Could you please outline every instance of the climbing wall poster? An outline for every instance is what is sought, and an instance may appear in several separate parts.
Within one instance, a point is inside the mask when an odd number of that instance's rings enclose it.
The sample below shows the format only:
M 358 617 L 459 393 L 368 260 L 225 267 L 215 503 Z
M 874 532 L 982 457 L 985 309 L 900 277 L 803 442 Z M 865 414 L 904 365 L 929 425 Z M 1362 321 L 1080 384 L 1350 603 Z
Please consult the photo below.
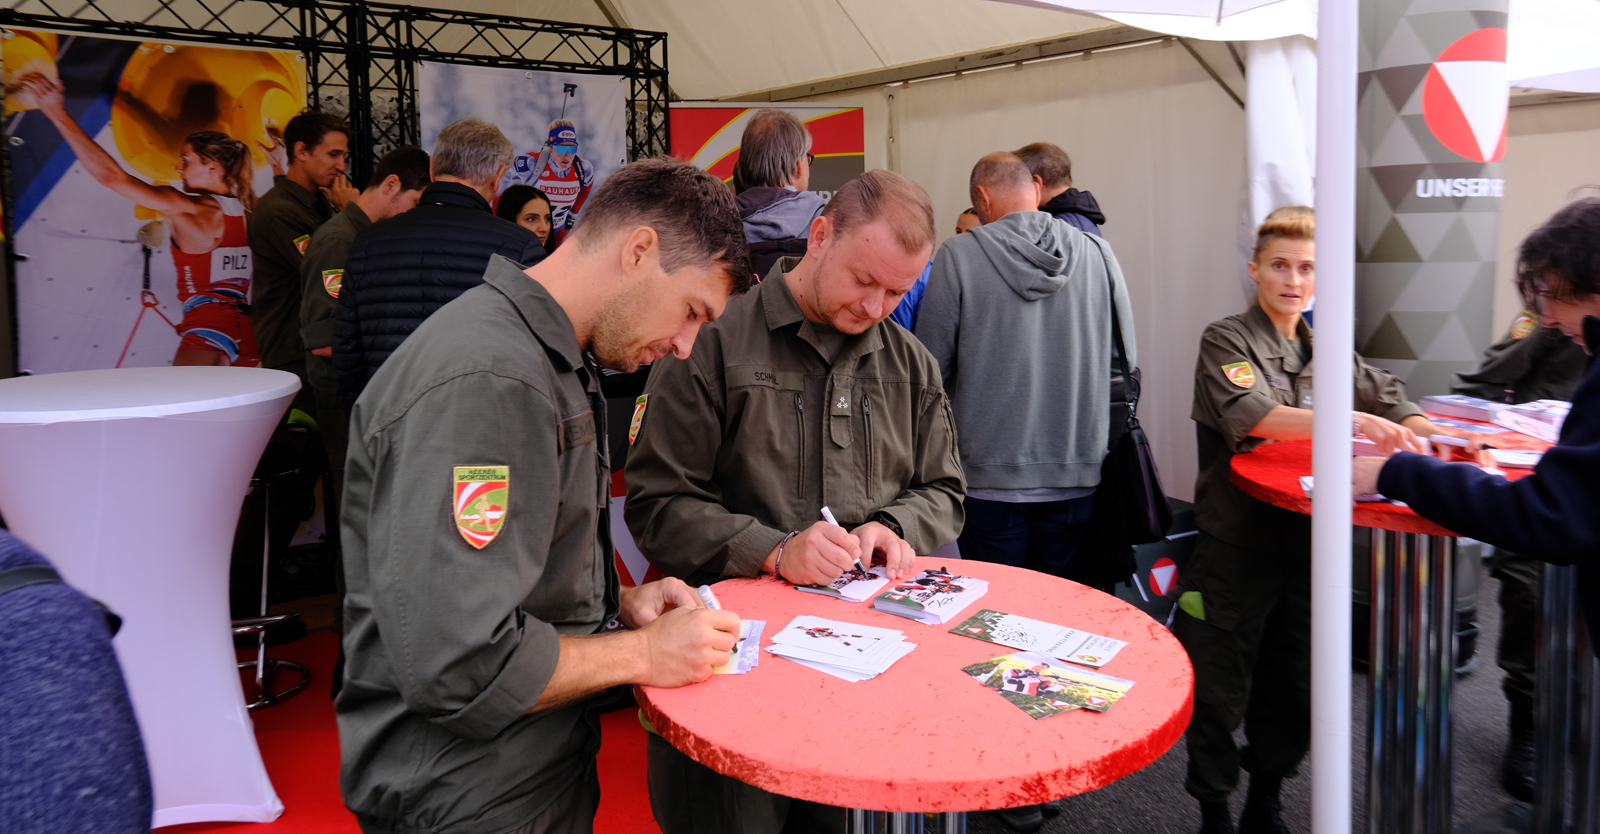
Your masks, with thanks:
M 534 186 L 548 196 L 554 241 L 564 240 L 589 194 L 627 159 L 627 79 L 622 76 L 541 72 L 421 61 L 418 74 L 419 110 L 422 146 L 431 153 L 440 130 L 457 118 L 476 117 L 493 123 L 512 141 L 514 158 L 498 189 L 500 194 L 513 185 Z
M 258 363 L 248 305 L 252 271 L 244 224 L 256 197 L 270 189 L 274 172 L 285 168 L 280 131 L 306 102 L 305 65 L 298 54 L 63 35 L 9 28 L 0 37 L 5 89 L 5 125 L 10 144 L 16 292 L 20 368 L 31 373 L 186 364 L 254 366 Z
M 674 103 L 670 111 L 670 155 L 689 162 L 731 183 L 745 125 L 756 109 L 769 106 L 792 112 L 807 126 L 813 138 L 810 189 L 827 199 L 847 181 L 864 172 L 864 116 L 860 107 L 771 105 L 763 104 L 719 104 Z

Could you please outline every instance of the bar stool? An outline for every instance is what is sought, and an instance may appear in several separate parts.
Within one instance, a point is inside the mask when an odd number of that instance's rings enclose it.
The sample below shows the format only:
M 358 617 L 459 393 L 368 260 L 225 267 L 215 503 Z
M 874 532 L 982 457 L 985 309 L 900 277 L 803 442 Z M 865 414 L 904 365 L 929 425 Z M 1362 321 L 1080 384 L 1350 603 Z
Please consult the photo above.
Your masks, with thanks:
M 283 702 L 296 695 L 309 684 L 311 675 L 306 665 L 286 660 L 266 657 L 267 631 L 300 619 L 299 612 L 268 617 L 268 572 L 271 537 L 270 510 L 271 486 L 299 473 L 298 466 L 285 469 L 281 465 L 264 458 L 251 482 L 251 489 L 261 488 L 263 500 L 263 538 L 260 606 L 259 617 L 232 620 L 233 635 L 257 634 L 257 656 L 255 660 L 238 663 L 239 670 L 253 668 L 257 697 L 246 706 L 251 712 Z M 299 676 L 297 682 L 281 691 L 273 692 L 272 681 L 280 670 L 287 670 Z

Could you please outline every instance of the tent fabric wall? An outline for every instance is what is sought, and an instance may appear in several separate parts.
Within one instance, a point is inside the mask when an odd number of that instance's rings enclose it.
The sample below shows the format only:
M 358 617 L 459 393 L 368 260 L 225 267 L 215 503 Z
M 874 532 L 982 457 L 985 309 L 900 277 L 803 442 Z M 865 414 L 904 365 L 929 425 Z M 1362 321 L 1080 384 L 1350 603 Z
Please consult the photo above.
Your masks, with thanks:
M 1090 61 L 1072 58 L 811 99 L 862 105 L 866 110 L 867 167 L 890 167 L 918 181 L 931 193 L 941 242 L 952 234 L 956 217 L 968 205 L 967 184 L 971 165 L 985 153 L 1043 140 L 1057 143 L 1073 157 L 1075 185 L 1093 192 L 1109 217 L 1104 230 L 1128 278 L 1146 387 L 1141 420 L 1154 445 L 1168 493 L 1191 500 L 1196 470 L 1194 431 L 1190 416 L 1195 355 L 1202 330 L 1211 321 L 1241 311 L 1236 242 L 1239 200 L 1245 181 L 1245 115 L 1181 47 L 1146 46 L 1095 55 Z
M 1492 340 L 1499 340 L 1522 305 L 1513 285 L 1517 247 L 1526 234 L 1571 200 L 1600 193 L 1600 100 L 1587 100 L 1510 107 L 1507 144 L 1502 171 L 1507 184 L 1501 205 Z

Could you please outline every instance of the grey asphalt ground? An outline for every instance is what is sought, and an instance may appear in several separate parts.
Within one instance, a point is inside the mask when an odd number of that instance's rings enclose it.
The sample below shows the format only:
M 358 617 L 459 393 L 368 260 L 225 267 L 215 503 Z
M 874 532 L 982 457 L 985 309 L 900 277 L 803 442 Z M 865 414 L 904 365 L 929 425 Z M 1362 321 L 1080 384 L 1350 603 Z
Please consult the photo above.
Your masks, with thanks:
M 1475 669 L 1457 678 L 1454 694 L 1454 821 L 1457 831 L 1513 801 L 1499 785 L 1499 766 L 1507 735 L 1507 707 L 1500 688 L 1501 674 L 1493 659 L 1499 633 L 1498 582 L 1484 572 L 1481 578 L 1477 619 L 1480 629 Z M 1092 834 L 1118 832 L 1145 834 L 1199 831 L 1199 806 L 1182 788 L 1188 756 L 1182 739 L 1171 750 L 1144 769 L 1099 790 L 1064 800 L 1061 816 L 1048 820 L 1041 831 L 1047 834 Z M 1365 674 L 1356 669 L 1350 695 L 1354 716 L 1353 831 L 1365 832 Z M 1283 795 L 1285 821 L 1292 832 L 1310 831 L 1310 768 L 1303 764 L 1300 776 L 1285 783 Z M 1006 834 L 1011 830 L 991 813 L 969 814 L 969 834 Z M 1244 804 L 1245 782 L 1232 798 L 1235 816 Z

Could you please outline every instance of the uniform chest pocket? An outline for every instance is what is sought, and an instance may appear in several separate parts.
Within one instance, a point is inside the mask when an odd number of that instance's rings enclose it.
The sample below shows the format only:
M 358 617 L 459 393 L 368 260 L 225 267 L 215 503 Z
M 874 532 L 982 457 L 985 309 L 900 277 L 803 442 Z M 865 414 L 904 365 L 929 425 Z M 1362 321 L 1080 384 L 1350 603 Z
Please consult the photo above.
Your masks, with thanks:
M 865 496 L 869 511 L 883 506 L 901 494 L 913 479 L 917 430 L 917 415 L 909 392 L 890 385 L 878 386 L 858 386 L 854 405 L 859 413 L 857 419 L 860 437 L 855 454 L 862 469 Z
M 818 449 L 817 438 L 807 436 L 808 411 L 814 415 L 820 404 L 806 401 L 803 373 L 764 367 L 729 367 L 726 390 L 728 418 L 723 444 L 718 452 L 717 473 L 720 482 L 749 485 L 747 489 L 729 490 L 722 500 L 734 512 L 771 511 L 761 499 L 791 494 L 797 499 L 805 498 L 807 478 L 812 474 L 811 458 Z

